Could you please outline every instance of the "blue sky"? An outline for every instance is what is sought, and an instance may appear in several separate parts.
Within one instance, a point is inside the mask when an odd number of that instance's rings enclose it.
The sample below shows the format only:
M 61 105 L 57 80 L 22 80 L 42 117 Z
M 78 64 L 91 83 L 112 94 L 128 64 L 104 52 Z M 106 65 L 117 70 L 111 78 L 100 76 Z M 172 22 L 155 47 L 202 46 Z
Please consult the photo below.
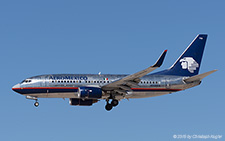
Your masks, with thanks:
M 225 114 L 224 109 L 225 105 L 224 85 L 224 63 L 225 15 L 225 1 L 198 0 L 180 1 L 176 0 L 168 1 L 163 0 L 155 1 L 86 1 L 15 1 L 0 1 L 0 43 L 1 53 L 0 57 L 1 71 L 1 88 L 0 109 L 1 113 L 0 140 L 12 141 L 17 140 L 55 140 L 128 140 L 132 141 L 141 140 L 173 140 L 173 134 L 182 134 L 225 135 Z M 164 49 L 169 50 L 161 70 L 170 67 L 177 58 L 195 37 L 198 33 L 205 33 L 209 35 L 200 71 L 201 73 L 216 69 L 220 70 L 204 79 L 200 86 L 170 95 L 144 99 L 123 100 L 119 105 L 110 112 L 104 111 L 105 101 L 101 101 L 91 107 L 76 107 L 70 106 L 67 99 L 40 99 L 40 108 L 34 108 L 32 100 L 26 100 L 24 96 L 14 93 L 10 87 L 28 77 L 41 74 L 62 73 L 96 73 L 128 74 L 137 72 L 153 64 Z

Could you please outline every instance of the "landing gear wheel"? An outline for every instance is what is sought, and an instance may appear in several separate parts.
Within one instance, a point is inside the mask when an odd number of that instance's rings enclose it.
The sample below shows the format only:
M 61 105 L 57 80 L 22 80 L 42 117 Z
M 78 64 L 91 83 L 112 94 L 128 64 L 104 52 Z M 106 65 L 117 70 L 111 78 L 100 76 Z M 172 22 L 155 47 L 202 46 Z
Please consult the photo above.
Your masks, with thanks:
M 34 104 L 35 107 L 38 107 L 39 105 L 38 101 L 37 103 L 36 101 Z
M 113 108 L 113 105 L 111 104 L 106 104 L 105 108 L 108 112 L 109 111 Z
M 119 103 L 119 101 L 115 99 L 113 99 L 111 103 L 114 107 L 118 105 Z

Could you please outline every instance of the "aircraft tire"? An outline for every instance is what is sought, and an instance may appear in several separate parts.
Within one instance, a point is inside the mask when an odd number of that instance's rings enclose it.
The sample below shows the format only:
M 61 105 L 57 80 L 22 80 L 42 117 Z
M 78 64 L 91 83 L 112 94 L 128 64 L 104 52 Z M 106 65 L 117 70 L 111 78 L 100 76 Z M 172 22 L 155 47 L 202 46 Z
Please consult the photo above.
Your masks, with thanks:
M 105 108 L 108 112 L 109 111 L 113 108 L 113 105 L 111 104 L 106 104 Z
M 36 107 L 40 106 L 39 105 L 39 102 L 35 102 L 34 105 Z
M 116 107 L 119 103 L 119 101 L 115 99 L 113 99 L 111 103 L 113 107 Z

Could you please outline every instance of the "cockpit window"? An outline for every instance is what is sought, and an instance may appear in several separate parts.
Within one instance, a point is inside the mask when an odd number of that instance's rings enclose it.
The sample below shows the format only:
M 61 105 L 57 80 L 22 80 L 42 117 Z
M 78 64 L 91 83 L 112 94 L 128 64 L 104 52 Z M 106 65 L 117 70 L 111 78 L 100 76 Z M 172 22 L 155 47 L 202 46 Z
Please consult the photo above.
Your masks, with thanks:
M 21 82 L 22 83 L 30 83 L 32 81 L 28 79 L 26 79 Z

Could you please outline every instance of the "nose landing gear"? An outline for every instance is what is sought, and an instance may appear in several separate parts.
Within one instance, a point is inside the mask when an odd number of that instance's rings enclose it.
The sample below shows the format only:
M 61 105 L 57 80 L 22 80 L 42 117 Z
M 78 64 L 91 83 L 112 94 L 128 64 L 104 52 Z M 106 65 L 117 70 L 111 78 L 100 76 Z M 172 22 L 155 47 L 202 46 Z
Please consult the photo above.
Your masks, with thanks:
M 34 104 L 35 107 L 38 107 L 39 106 L 39 102 L 36 101 Z
M 26 97 L 26 98 L 31 100 L 35 100 L 34 106 L 37 107 L 39 106 L 39 103 L 37 97 L 27 96 Z

